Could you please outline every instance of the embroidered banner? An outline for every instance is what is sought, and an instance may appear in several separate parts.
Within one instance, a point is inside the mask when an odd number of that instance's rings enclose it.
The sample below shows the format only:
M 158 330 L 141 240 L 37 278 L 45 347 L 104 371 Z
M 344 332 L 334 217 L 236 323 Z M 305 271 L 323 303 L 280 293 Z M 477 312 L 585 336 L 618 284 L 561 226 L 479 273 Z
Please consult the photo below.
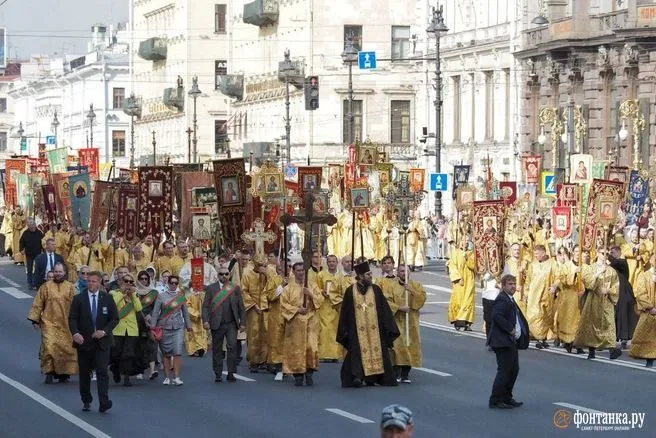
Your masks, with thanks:
M 219 160 L 213 161 L 214 184 L 217 194 L 219 217 L 224 246 L 235 249 L 241 246 L 241 234 L 251 225 L 246 223 L 246 207 L 245 203 L 246 195 L 246 175 L 244 161 L 243 159 L 230 159 L 226 160 Z
M 32 215 L 37 215 L 43 217 L 45 212 L 44 207 L 44 203 L 42 191 L 41 186 L 46 183 L 46 176 L 42 173 L 31 173 L 28 177 L 29 191 L 29 195 L 31 198 L 31 211 Z
M 213 186 L 213 175 L 206 172 L 185 172 L 181 174 L 181 220 L 180 229 L 183 236 L 191 236 L 191 218 L 193 214 L 192 207 L 213 203 L 216 208 L 216 192 Z M 201 199 L 197 196 L 192 201 L 192 197 L 195 188 L 202 188 L 206 186 L 211 193 L 203 192 L 207 194 Z M 210 194 L 214 202 L 204 202 L 205 199 L 209 200 Z
M 600 180 L 594 179 L 587 198 L 587 209 L 585 213 L 584 239 L 584 249 L 590 250 L 597 244 L 598 240 L 603 243 L 603 227 L 598 226 L 597 217 L 598 200 L 601 199 L 607 200 L 611 199 L 615 201 L 615 205 L 619 205 L 624 196 L 624 183 L 616 181 Z
M 579 186 L 575 184 L 570 184 L 557 184 L 557 200 L 556 205 L 561 206 L 576 206 L 578 202 Z
M 534 210 L 537 188 L 536 184 L 518 184 L 518 190 L 517 188 L 518 197 L 518 201 L 521 210 L 525 213 L 532 213 Z
M 557 238 L 562 239 L 566 239 L 571 235 L 572 231 L 572 208 L 569 206 L 554 206 L 552 209 L 552 229 L 553 235 Z
M 595 179 L 601 179 L 605 178 L 605 175 L 606 171 L 605 171 L 607 162 L 603 161 L 593 161 L 592 166 L 592 178 Z
M 62 220 L 65 219 L 70 221 L 72 216 L 70 211 L 71 203 L 69 183 L 69 174 L 56 174 L 51 176 L 55 190 L 57 207 L 59 214 Z M 77 226 L 77 224 L 72 224 L 73 226 Z
M 195 258 L 191 260 L 191 287 L 194 291 L 198 292 L 204 290 L 205 286 L 204 281 L 204 258 Z
M 629 179 L 629 169 L 626 167 L 621 167 L 611 166 L 607 168 L 607 174 L 606 179 L 612 181 L 617 181 L 627 183 Z
M 6 159 L 5 164 L 6 175 L 5 198 L 6 205 L 17 206 L 17 202 L 16 179 L 18 175 L 27 173 L 27 165 L 25 159 Z
M 71 206 L 72 221 L 74 225 L 79 226 L 88 231 L 91 200 L 90 181 L 89 174 L 85 173 L 86 174 L 76 174 L 69 177 L 69 194 Z
M 91 218 L 89 231 L 92 235 L 103 229 L 110 215 L 110 209 L 116 212 L 118 204 L 118 195 L 119 185 L 114 183 L 103 181 L 96 181 L 93 199 L 93 214 Z
M 503 200 L 496 200 L 492 201 L 475 201 L 473 208 L 473 236 L 476 259 L 476 272 L 480 275 L 487 273 L 496 276 L 502 272 L 504 267 L 503 247 L 505 230 L 504 221 L 506 207 Z
M 87 166 L 91 179 L 95 180 L 99 179 L 99 148 L 87 148 L 83 149 L 78 149 L 78 166 Z
M 116 234 L 120 237 L 124 238 L 127 242 L 133 242 L 139 235 L 138 219 L 140 210 L 139 207 L 139 186 L 135 184 L 121 184 L 117 192 L 118 196 L 117 203 L 116 230 Z
M 57 205 L 56 198 L 55 189 L 54 185 L 50 184 L 46 184 L 41 186 L 43 196 L 45 213 L 49 223 L 57 222 Z
M 19 206 L 21 206 L 26 216 L 32 216 L 33 196 L 31 192 L 29 183 L 29 179 L 28 175 L 24 174 L 19 174 L 15 176 L 15 181 L 17 196 L 17 202 Z
M 538 184 L 541 172 L 541 167 L 542 157 L 539 155 L 527 155 L 522 157 L 522 167 L 524 179 L 526 183 Z
M 468 184 L 469 177 L 470 171 L 470 165 L 454 165 L 454 177 L 453 181 L 452 197 L 455 201 L 457 197 L 457 189 L 459 186 Z
M 503 181 L 499 183 L 501 193 L 501 197 L 505 204 L 507 206 L 511 205 L 515 203 L 517 199 L 517 182 L 513 181 Z
M 638 218 L 642 215 L 645 203 L 649 195 L 649 180 L 643 177 L 638 170 L 631 170 L 628 188 L 628 193 L 625 210 L 626 214 L 627 225 L 637 224 Z
M 62 148 L 52 149 L 46 152 L 51 175 L 67 172 L 68 161 L 68 157 L 67 153 L 68 149 L 66 146 Z
M 424 191 L 425 181 L 425 169 L 420 169 L 414 168 L 410 169 L 411 179 L 410 178 L 411 184 L 411 191 L 415 193 Z M 379 189 L 377 192 L 374 188 L 375 192 L 379 193 Z
M 170 236 L 172 231 L 172 226 L 173 176 L 173 172 L 172 168 L 163 166 L 157 167 L 139 167 L 139 237 L 143 238 L 151 234 L 159 241 L 162 235 Z
M 310 166 L 302 166 L 298 168 L 298 188 L 296 193 L 300 200 L 300 208 L 304 208 L 304 195 L 306 191 L 311 191 L 316 189 L 320 189 L 322 172 L 322 167 Z

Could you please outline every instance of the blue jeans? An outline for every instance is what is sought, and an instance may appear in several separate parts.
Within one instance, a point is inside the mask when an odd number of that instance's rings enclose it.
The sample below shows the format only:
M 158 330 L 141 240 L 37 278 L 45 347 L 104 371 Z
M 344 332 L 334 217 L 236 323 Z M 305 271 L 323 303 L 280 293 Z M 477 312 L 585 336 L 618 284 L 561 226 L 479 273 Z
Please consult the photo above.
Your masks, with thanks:
M 27 282 L 29 287 L 36 287 L 36 281 L 34 275 L 34 265 L 35 257 L 31 257 L 27 256 L 25 258 L 25 262 L 27 277 Z

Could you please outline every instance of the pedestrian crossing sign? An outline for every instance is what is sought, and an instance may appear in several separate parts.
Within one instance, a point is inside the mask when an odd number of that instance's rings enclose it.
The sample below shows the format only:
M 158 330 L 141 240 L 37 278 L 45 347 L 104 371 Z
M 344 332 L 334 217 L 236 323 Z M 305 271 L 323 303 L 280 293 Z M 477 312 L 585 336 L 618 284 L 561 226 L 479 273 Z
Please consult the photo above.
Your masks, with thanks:
M 547 195 L 551 195 L 555 196 L 557 192 L 556 187 L 555 180 L 555 176 L 553 171 L 543 171 L 541 177 L 542 175 L 541 181 L 542 180 L 541 190 L 542 194 Z

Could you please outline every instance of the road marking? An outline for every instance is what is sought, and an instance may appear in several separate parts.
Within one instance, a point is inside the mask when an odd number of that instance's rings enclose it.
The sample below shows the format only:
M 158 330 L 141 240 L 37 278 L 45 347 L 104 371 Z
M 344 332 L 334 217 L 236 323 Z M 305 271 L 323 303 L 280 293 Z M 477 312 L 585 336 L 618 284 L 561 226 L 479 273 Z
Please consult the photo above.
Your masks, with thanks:
M 565 351 L 560 351 L 553 348 L 539 350 L 533 344 L 528 347 L 533 350 L 538 350 L 542 352 L 564 356 L 575 359 L 591 361 L 633 369 L 649 372 L 656 373 L 656 368 L 648 368 L 643 365 L 631 362 L 618 360 L 611 360 L 607 358 L 599 357 L 591 360 L 587 359 L 587 355 L 582 354 L 580 355 L 568 353 Z M 450 333 L 455 335 L 472 337 L 479 339 L 486 339 L 486 335 L 479 332 L 473 332 L 455 331 L 453 327 L 424 321 L 420 321 L 421 326 Z
M 242 376 L 238 374 L 235 373 L 234 375 L 237 380 L 239 380 L 247 382 L 254 382 L 257 380 L 248 377 Z M 223 375 L 227 375 L 227 371 L 223 371 L 222 373 Z
M 439 371 L 426 368 L 418 367 L 413 367 L 412 369 L 424 372 L 431 374 L 433 374 L 444 377 L 448 377 L 452 376 L 451 374 Z
M 2 280 L 14 287 L 20 287 L 21 285 L 17 283 L 5 276 L 1 275 L 0 276 L 0 280 Z
M 424 285 L 425 288 L 433 290 L 450 294 L 452 293 L 452 290 L 449 288 L 444 287 L 435 285 Z
M 332 413 L 345 417 L 363 424 L 374 423 L 374 421 L 368 419 L 363 417 L 358 416 L 342 410 L 341 409 L 331 408 L 326 408 L 325 410 Z
M 554 405 L 557 405 L 563 407 L 569 408 L 575 410 L 591 413 L 600 413 L 603 411 L 600 411 L 580 406 L 563 402 L 555 402 Z
M 111 438 L 110 436 L 81 419 L 67 411 L 29 388 L 1 373 L 0 374 L 0 379 L 6 383 L 34 400 L 51 411 L 88 433 L 92 436 L 98 438 Z
M 2 287 L 4 288 L 0 288 L 2 291 L 18 299 L 30 299 L 34 298 L 32 296 L 21 291 L 15 287 Z
M 426 295 L 429 296 L 434 296 L 435 294 L 430 292 L 426 292 Z
M 449 278 L 449 275 L 444 273 L 439 273 L 428 271 L 420 271 L 423 273 L 436 276 L 447 278 Z
M 429 302 L 425 302 L 425 304 L 450 304 L 450 302 L 446 301 L 427 301 Z

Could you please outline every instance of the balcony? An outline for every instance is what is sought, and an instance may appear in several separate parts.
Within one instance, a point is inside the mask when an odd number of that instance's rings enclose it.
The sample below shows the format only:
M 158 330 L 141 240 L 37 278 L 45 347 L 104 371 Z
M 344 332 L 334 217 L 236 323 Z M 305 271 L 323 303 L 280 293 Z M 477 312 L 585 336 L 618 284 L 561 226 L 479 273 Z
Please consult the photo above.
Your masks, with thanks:
M 171 109 L 174 109 L 180 111 L 184 111 L 184 88 L 180 87 L 174 88 L 168 88 L 164 89 L 163 100 L 164 105 Z
M 161 61 L 167 59 L 167 43 L 166 39 L 160 38 L 151 38 L 144 41 L 140 42 L 139 46 L 138 55 L 142 58 L 146 60 L 153 61 Z
M 235 98 L 239 100 L 243 100 L 244 88 L 244 75 L 221 75 L 220 78 L 219 89 L 221 93 L 227 96 Z
M 279 12 L 279 0 L 256 0 L 252 2 L 244 5 L 243 16 L 243 23 L 250 24 L 260 27 L 272 25 L 278 22 Z

